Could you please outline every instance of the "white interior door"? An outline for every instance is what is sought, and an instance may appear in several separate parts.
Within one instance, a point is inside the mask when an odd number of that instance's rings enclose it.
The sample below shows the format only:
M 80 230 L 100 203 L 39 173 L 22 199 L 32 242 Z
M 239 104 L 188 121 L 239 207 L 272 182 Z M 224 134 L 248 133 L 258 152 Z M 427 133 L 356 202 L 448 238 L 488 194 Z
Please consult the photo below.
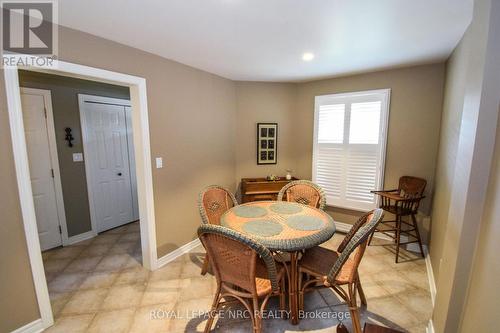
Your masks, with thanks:
M 116 99 L 80 95 L 80 109 L 84 142 L 85 164 L 91 209 L 97 232 L 101 232 L 136 220 L 138 215 L 134 211 L 137 206 L 137 196 L 133 187 L 131 170 L 134 173 L 135 167 L 130 165 L 135 162 L 130 159 L 129 144 L 129 131 L 127 125 L 126 105 L 119 105 Z
M 48 101 L 45 99 L 50 98 L 50 92 L 23 88 L 21 91 L 21 99 L 25 133 L 29 164 L 34 204 L 41 249 L 44 250 L 62 245 L 60 223 L 57 204 L 54 174 L 54 168 L 52 164 L 52 157 L 57 152 L 51 150 L 49 142 L 49 137 L 46 106 Z

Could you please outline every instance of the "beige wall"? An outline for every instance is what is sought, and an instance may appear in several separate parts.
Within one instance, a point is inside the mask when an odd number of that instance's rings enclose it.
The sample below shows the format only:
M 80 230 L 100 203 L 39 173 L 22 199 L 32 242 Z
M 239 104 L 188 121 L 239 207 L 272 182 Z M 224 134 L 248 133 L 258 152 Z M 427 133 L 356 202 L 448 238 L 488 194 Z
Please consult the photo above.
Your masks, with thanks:
M 298 177 L 311 178 L 312 136 L 314 95 L 383 88 L 392 88 L 389 134 L 386 168 L 386 187 L 394 186 L 401 174 L 412 174 L 429 179 L 428 195 L 432 193 L 434 169 L 438 143 L 444 72 L 444 64 L 421 66 L 305 83 L 287 84 L 234 82 L 135 49 L 63 27 L 60 31 L 60 58 L 67 61 L 144 77 L 147 81 L 152 156 L 163 156 L 165 168 L 153 170 L 158 255 L 161 256 L 194 239 L 199 220 L 196 204 L 197 194 L 203 186 L 215 183 L 235 189 L 237 179 L 243 176 L 259 176 L 271 173 L 282 174 L 287 167 L 293 169 Z M 257 167 L 255 157 L 255 124 L 260 121 L 275 121 L 279 122 L 279 164 L 272 167 Z M 12 299 L 12 304 L 21 304 L 24 308 L 37 310 L 29 274 L 25 275 L 27 282 L 16 279 L 16 265 L 21 265 L 17 269 L 29 270 L 29 263 L 16 261 L 1 267 L 5 271 L 14 270 L 5 279 L 14 281 L 8 291 L 26 293 L 27 300 Z M 12 176 L 12 153 L 0 161 L 0 168 L 11 168 L 10 180 L 4 188 L 7 193 L 15 193 L 17 189 Z M 6 209 L 13 214 L 4 227 L 23 229 L 18 206 L 10 206 Z M 25 242 L 0 244 L 11 253 L 26 253 Z M 20 322 L 26 323 L 38 315 L 36 310 L 19 322 L 9 318 L 1 324 L 14 328 Z M 356 213 L 337 209 L 334 214 L 345 222 L 352 222 Z M 5 110 L 5 99 L 2 99 L 1 108 Z M 423 209 L 429 210 L 428 201 Z
M 426 194 L 428 198 L 423 201 L 422 210 L 426 215 L 430 213 L 430 197 L 432 197 L 437 150 L 438 146 L 444 79 L 444 64 L 433 64 L 385 71 L 317 81 L 299 84 L 295 117 L 297 126 L 294 146 L 297 158 L 297 174 L 302 178 L 310 179 L 312 175 L 312 146 L 314 111 L 314 97 L 318 95 L 387 88 L 391 88 L 391 95 L 388 136 L 385 169 L 385 188 L 391 188 L 397 187 L 399 177 L 403 175 L 412 175 L 422 177 L 428 180 Z M 351 224 L 359 213 L 338 209 L 333 209 L 333 215 L 337 220 Z
M 195 238 L 197 228 L 200 222 L 196 202 L 198 193 L 201 188 L 212 183 L 218 183 L 235 190 L 234 153 L 234 142 L 236 109 L 235 88 L 233 82 L 217 76 L 135 49 L 67 28 L 61 28 L 59 32 L 59 56 L 63 60 L 143 77 L 147 79 L 147 87 L 152 156 L 162 156 L 164 160 L 164 169 L 153 169 L 153 174 L 158 255 L 162 256 Z M 8 197 L 1 200 L 3 218 L 0 248 L 2 282 L 0 331 L 8 331 L 38 318 L 38 313 L 22 228 L 9 135 L 3 75 L 0 79 L 1 96 L 0 104 L 2 121 L 1 140 L 2 157 L 0 164 L 2 183 L 2 193 Z
M 398 177 L 404 173 L 419 175 L 426 178 L 430 183 L 427 190 L 428 194 L 432 193 L 432 188 L 439 136 L 445 68 L 445 64 L 433 64 L 324 80 L 299 83 L 236 82 L 237 100 L 237 160 L 236 172 L 238 179 L 243 176 L 262 176 L 272 173 L 284 173 L 289 167 L 300 177 L 310 179 L 311 175 L 314 104 L 315 95 L 385 88 L 391 88 L 391 103 L 385 180 L 389 186 L 397 185 Z M 267 120 L 279 122 L 279 139 L 281 143 L 278 164 L 274 166 L 257 166 L 255 159 L 256 123 Z M 423 211 L 429 212 L 429 198 Z
M 495 141 L 499 139 L 497 126 L 500 102 L 500 62 L 500 2 L 489 0 L 475 0 L 473 18 L 464 38 L 449 64 L 445 106 L 450 109 L 444 111 L 461 113 L 460 120 L 456 120 L 456 114 L 443 119 L 443 133 L 450 133 L 455 130 L 454 122 L 460 121 L 458 141 L 452 149 L 453 144 L 442 144 L 440 151 L 441 169 L 445 169 L 444 174 L 453 168 L 451 186 L 445 184 L 437 188 L 438 192 L 445 191 L 451 194 L 437 194 L 435 199 L 450 197 L 444 203 L 449 205 L 447 213 L 436 211 L 434 223 L 446 224 L 445 229 L 441 229 L 441 233 L 432 234 L 431 247 L 432 260 L 437 260 L 433 267 L 438 267 L 437 290 L 432 318 L 436 332 L 490 332 L 495 331 L 493 324 L 500 307 L 495 295 L 496 290 L 493 281 L 500 281 L 497 259 L 491 256 L 489 251 L 498 250 L 497 235 L 492 234 L 498 227 L 495 213 L 497 209 L 497 162 L 492 158 L 497 156 L 494 149 Z M 447 140 L 452 140 L 454 135 L 448 135 Z
M 295 158 L 294 139 L 296 135 L 294 131 L 294 110 L 297 86 L 292 83 L 241 82 L 236 82 L 237 108 L 237 123 L 236 128 L 237 132 L 235 140 L 236 146 L 236 173 L 237 181 L 244 177 L 264 177 L 271 174 L 282 176 L 286 174 L 286 170 L 295 168 Z M 278 159 L 276 165 L 257 165 L 256 158 L 256 125 L 260 122 L 278 122 L 278 139 L 277 154 Z
M 461 332 L 483 332 L 494 331 L 498 324 L 498 315 L 500 311 L 500 297 L 497 296 L 500 289 L 500 261 L 497 256 L 500 251 L 500 127 L 500 116 L 497 124 L 495 150 L 483 216 L 481 223 L 481 228 L 474 257 L 467 296 L 464 302 L 465 306 L 462 315 Z M 490 39 L 487 60 L 486 59 L 487 72 L 486 76 L 491 75 L 486 82 L 490 90 L 482 95 L 487 99 L 485 107 L 495 110 L 498 114 L 500 110 L 500 65 L 498 61 L 500 52 L 500 4 L 497 2 L 492 4 L 491 13 L 491 24 L 489 34 Z
M 31 273 L 21 214 L 14 166 L 12 154 L 8 115 L 6 104 L 4 81 L 0 79 L 0 157 L 0 182 L 2 189 L 0 196 L 0 210 L 1 214 L 0 229 L 0 332 L 9 332 L 39 318 L 39 313 Z M 3 70 L 0 70 L 0 77 L 3 77 Z
M 68 234 L 71 237 L 91 230 L 91 223 L 85 169 L 85 162 L 73 162 L 72 153 L 83 152 L 80 117 L 79 113 L 78 94 L 88 94 L 125 99 L 129 99 L 129 88 L 72 78 L 26 71 L 19 71 L 20 86 L 32 88 L 51 90 L 54 121 L 55 125 L 56 139 L 62 186 Z M 73 147 L 68 147 L 65 137 L 65 127 L 70 127 L 74 138 Z
M 139 76 L 146 78 L 147 87 L 152 157 L 160 156 L 164 158 L 164 169 L 153 169 L 153 176 L 158 254 L 162 256 L 195 238 L 199 220 L 196 200 L 200 189 L 214 182 L 235 189 L 234 164 L 235 92 L 233 82 L 211 74 L 128 47 L 70 29 L 61 29 L 60 34 L 60 56 L 63 60 Z
M 494 159 L 494 163 L 492 168 L 485 206 L 484 216 L 481 223 L 481 229 L 478 241 L 468 292 L 468 296 L 465 302 L 465 307 L 462 319 L 461 332 L 492 332 L 498 324 L 498 316 L 500 309 L 500 297 L 498 297 L 498 290 L 500 290 L 500 260 L 498 260 L 498 254 L 500 250 L 500 202 L 500 131 L 497 131 L 496 145 Z M 500 122 L 497 127 L 500 128 Z
M 463 106 L 466 81 L 466 75 L 469 35 L 467 33 L 453 52 L 446 65 L 446 80 L 444 96 L 443 112 L 441 122 L 440 139 L 435 181 L 435 194 L 433 200 L 432 220 L 431 229 L 431 242 L 429 250 L 435 279 L 437 280 L 439 276 L 439 265 L 443 246 L 445 238 L 446 228 L 451 196 L 455 166 Z
M 409 174 L 426 178 L 429 183 L 426 193 L 429 198 L 424 201 L 422 209 L 425 214 L 429 214 L 431 201 L 439 136 L 445 68 L 444 64 L 434 64 L 358 75 L 303 83 L 236 82 L 237 97 L 236 172 L 237 181 L 243 177 L 265 176 L 272 173 L 283 175 L 287 169 L 292 169 L 297 177 L 311 180 L 313 132 L 314 100 L 315 95 L 385 88 L 391 88 L 391 102 L 385 175 L 385 187 L 396 187 L 400 175 Z M 278 164 L 271 166 L 260 166 L 256 164 L 256 126 L 258 122 L 279 122 L 278 149 Z M 361 213 L 333 207 L 327 209 L 337 221 L 353 224 Z M 424 238 L 426 238 L 429 227 L 426 223 L 423 227 Z

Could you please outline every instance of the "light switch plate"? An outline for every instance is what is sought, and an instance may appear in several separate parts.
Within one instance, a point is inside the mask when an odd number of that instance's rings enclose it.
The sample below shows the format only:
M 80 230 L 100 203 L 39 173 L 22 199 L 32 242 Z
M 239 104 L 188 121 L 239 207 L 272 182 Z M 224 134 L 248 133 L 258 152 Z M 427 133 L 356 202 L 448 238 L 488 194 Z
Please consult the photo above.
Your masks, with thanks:
M 72 158 L 73 156 L 73 162 L 82 162 L 83 160 L 83 153 L 73 153 Z
M 163 168 L 163 162 L 162 157 L 156 157 L 155 162 L 156 160 L 156 167 L 157 169 L 162 168 Z

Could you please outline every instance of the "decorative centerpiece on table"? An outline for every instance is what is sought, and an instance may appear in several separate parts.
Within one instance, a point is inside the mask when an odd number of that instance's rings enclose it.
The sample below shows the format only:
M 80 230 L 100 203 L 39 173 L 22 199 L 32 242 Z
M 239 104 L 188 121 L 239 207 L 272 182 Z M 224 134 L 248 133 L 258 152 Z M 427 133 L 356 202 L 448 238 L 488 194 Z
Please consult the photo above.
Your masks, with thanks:
M 276 181 L 280 180 L 280 177 L 277 176 L 273 174 L 269 175 L 265 178 L 269 181 Z

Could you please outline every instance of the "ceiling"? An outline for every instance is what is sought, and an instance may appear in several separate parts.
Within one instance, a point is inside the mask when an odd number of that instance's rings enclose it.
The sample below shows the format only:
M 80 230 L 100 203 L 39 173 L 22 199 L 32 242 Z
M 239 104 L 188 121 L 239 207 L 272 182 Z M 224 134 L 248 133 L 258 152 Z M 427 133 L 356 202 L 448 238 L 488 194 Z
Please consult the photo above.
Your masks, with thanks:
M 63 25 L 140 49 L 197 68 L 234 80 L 271 81 L 303 81 L 395 67 L 439 61 L 447 58 L 462 36 L 472 17 L 472 0 L 147 0 L 83 0 L 77 1 L 59 0 L 59 22 Z M 315 55 L 312 61 L 304 62 L 301 55 L 309 51 Z

